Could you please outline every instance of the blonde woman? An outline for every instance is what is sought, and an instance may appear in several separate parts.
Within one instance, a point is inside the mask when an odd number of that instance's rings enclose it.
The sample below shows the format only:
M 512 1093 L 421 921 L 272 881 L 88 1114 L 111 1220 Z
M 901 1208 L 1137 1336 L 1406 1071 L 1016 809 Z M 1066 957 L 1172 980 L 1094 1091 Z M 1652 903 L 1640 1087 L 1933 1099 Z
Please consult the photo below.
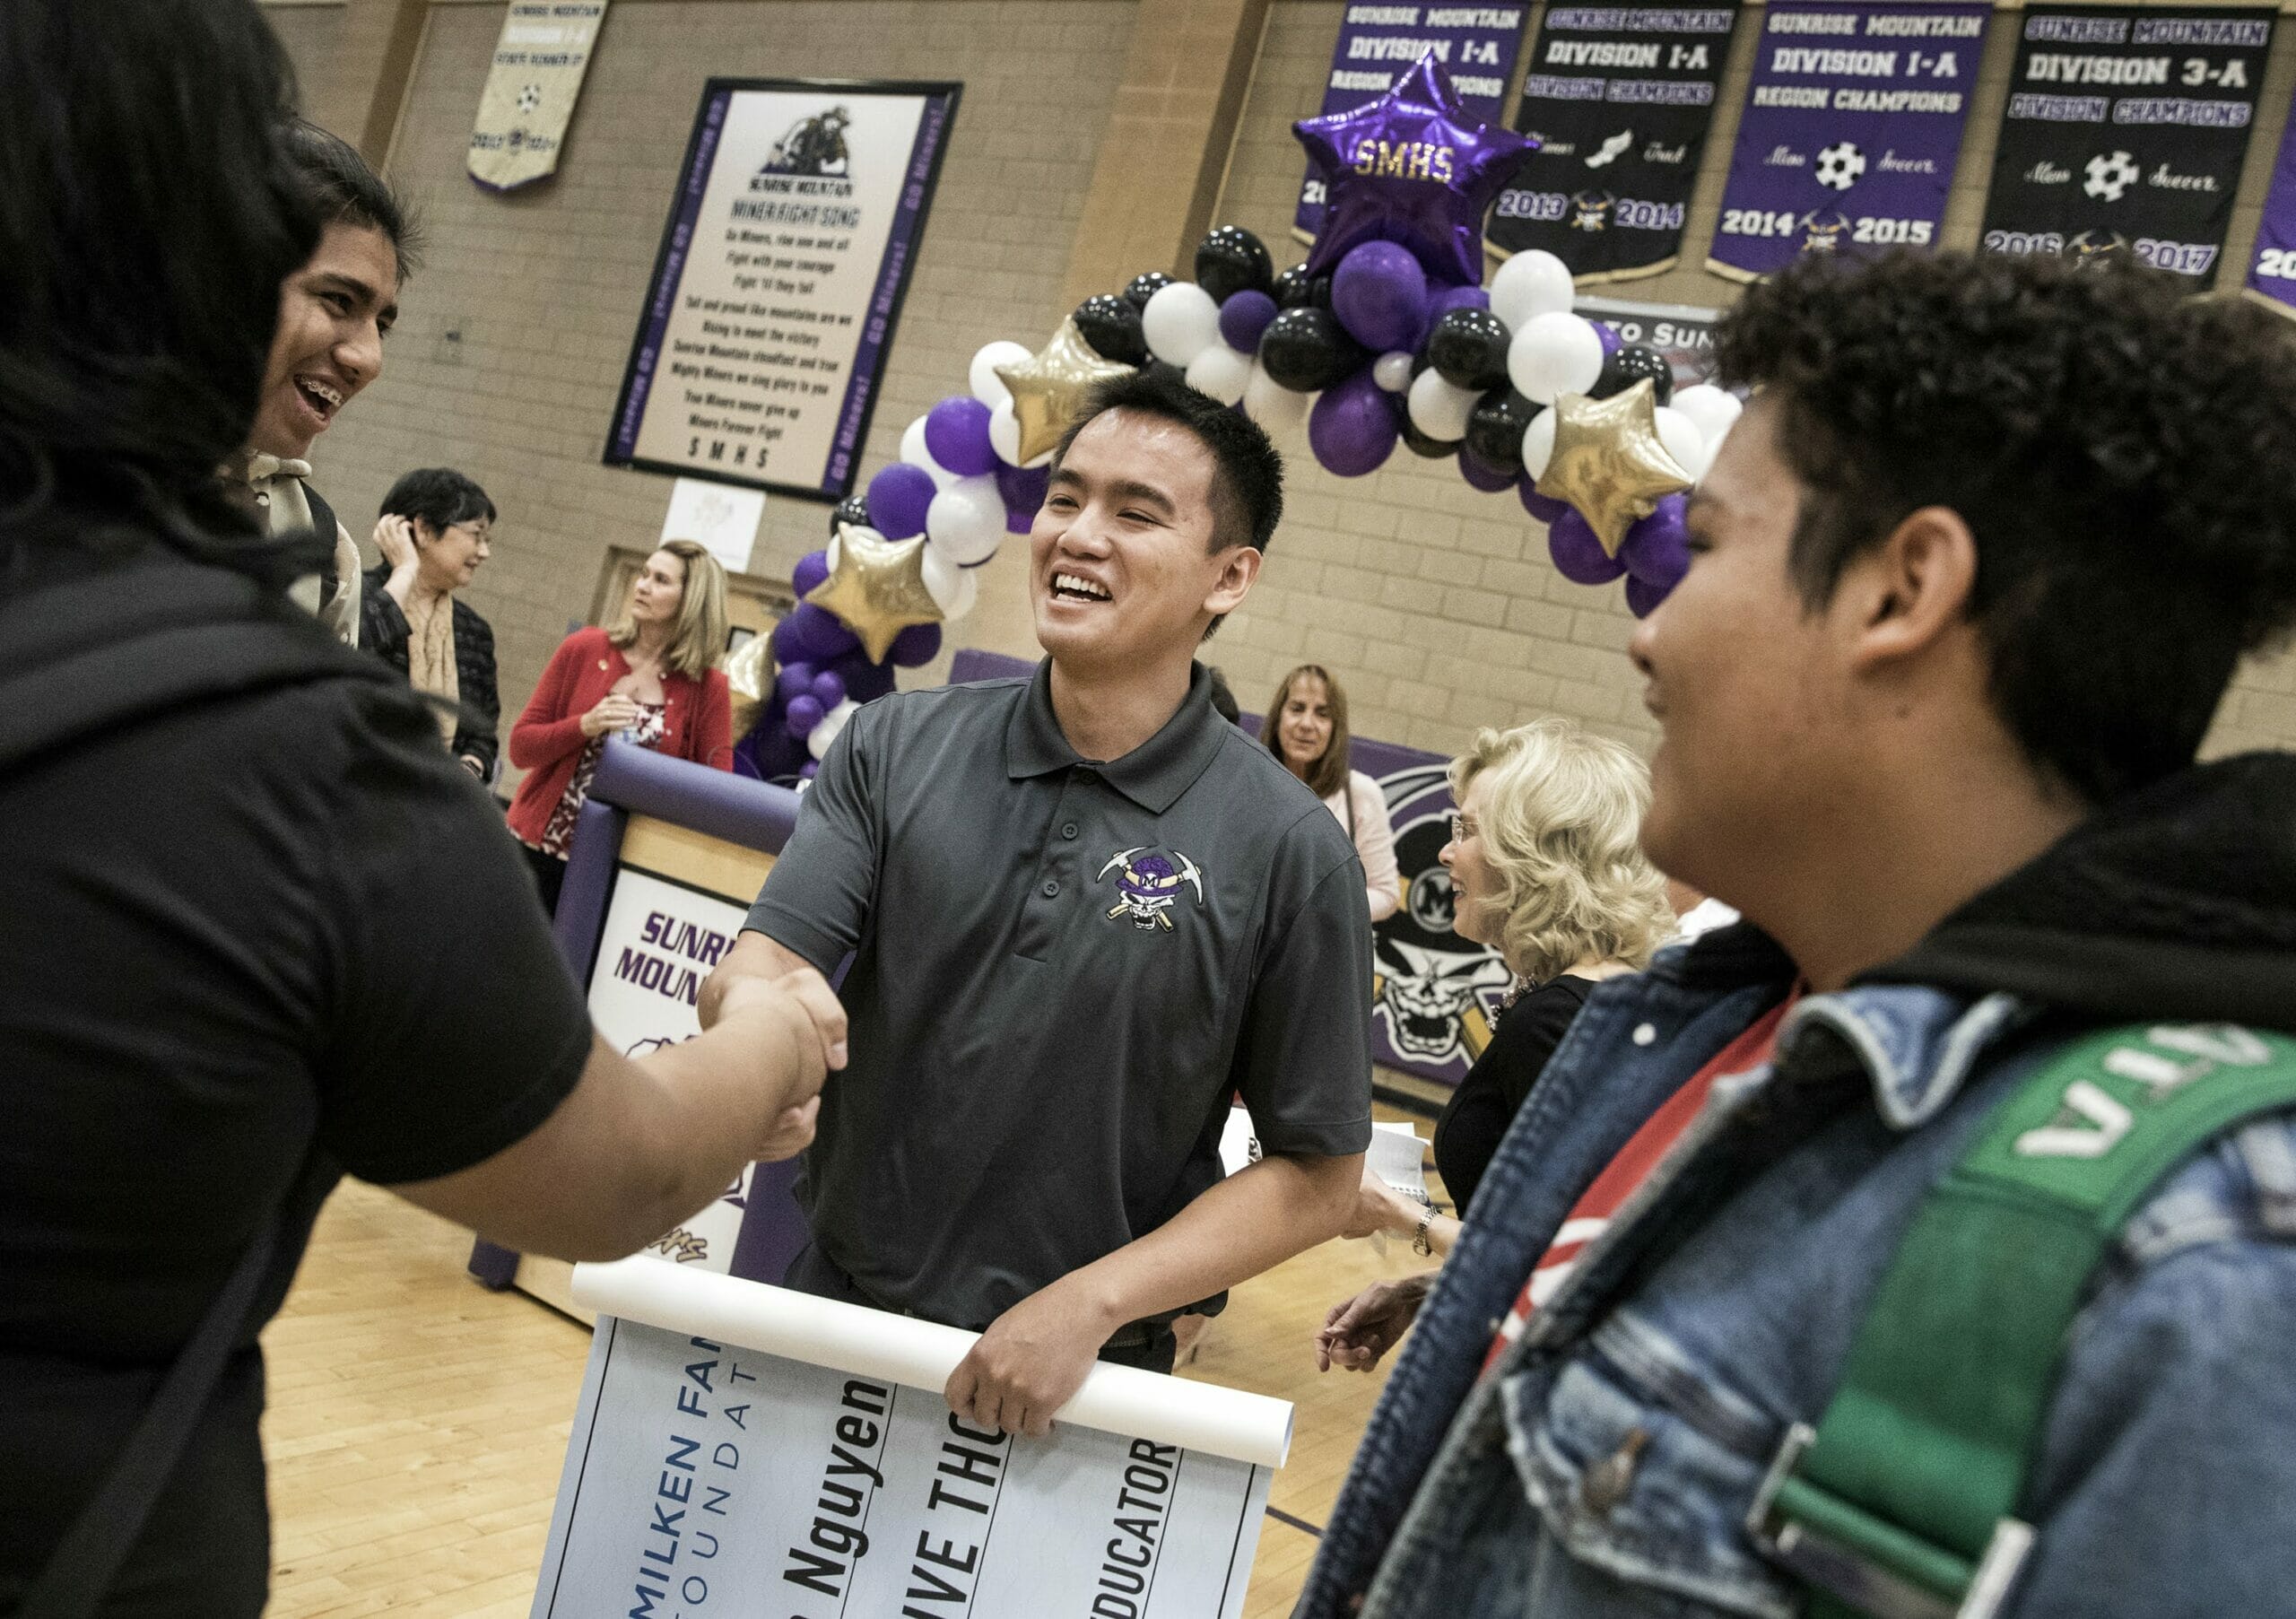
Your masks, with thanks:
M 546 905 L 553 912 L 571 840 L 604 740 L 610 735 L 713 768 L 731 770 L 730 686 L 717 665 L 728 635 L 724 573 L 716 559 L 695 541 L 667 541 L 645 561 L 622 614 L 611 627 L 578 629 L 556 650 L 508 741 L 510 761 L 526 772 L 509 813 L 509 826 L 525 846 Z
M 1450 769 L 1455 810 L 1450 838 L 1439 857 L 1451 879 L 1455 932 L 1498 951 L 1515 978 L 1490 1044 L 1460 1084 L 1438 1122 L 1433 1141 L 1437 1167 L 1462 1219 L 1500 1141 L 1596 982 L 1640 970 L 1674 929 L 1664 879 L 1640 853 L 1638 834 L 1650 799 L 1648 766 L 1628 748 L 1563 719 L 1551 718 L 1502 732 L 1485 729 Z M 1374 1286 L 1333 1309 L 1318 1336 L 1318 1367 L 1369 1370 L 1402 1335 L 1422 1301 L 1431 1273 Z M 1461 1223 L 1396 1192 L 1367 1172 L 1350 1237 L 1384 1231 L 1411 1239 L 1416 1251 L 1437 1258 L 1448 1251 Z
M 1370 776 L 1351 769 L 1346 697 L 1337 680 L 1324 667 L 1311 664 L 1297 666 L 1279 684 L 1263 726 L 1262 739 L 1287 769 L 1321 799 L 1351 834 L 1365 875 L 1370 918 L 1375 924 L 1396 913 L 1403 894 L 1391 823 L 1381 790 Z

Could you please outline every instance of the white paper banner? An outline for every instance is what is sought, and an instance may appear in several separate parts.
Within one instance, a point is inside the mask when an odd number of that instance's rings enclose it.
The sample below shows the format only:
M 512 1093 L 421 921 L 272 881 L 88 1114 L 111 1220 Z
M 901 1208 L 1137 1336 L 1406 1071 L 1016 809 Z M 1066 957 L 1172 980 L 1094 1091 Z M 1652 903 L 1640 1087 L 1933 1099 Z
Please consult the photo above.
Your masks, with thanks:
M 700 479 L 677 478 L 674 483 L 661 535 L 664 542 L 684 538 L 702 544 L 730 573 L 746 572 L 767 499 L 762 490 L 729 485 Z
M 468 173 L 481 185 L 493 190 L 509 190 L 544 178 L 555 171 L 608 0 L 518 0 L 509 7 L 481 100 L 469 145 Z
M 975 1335 L 642 1258 L 576 1269 L 575 1297 L 602 1314 L 532 1612 L 536 1619 L 726 1612 L 812 1619 L 905 1615 L 1074 1615 L 1105 1619 L 1235 1619 L 1241 1610 L 1273 1467 L 1288 1449 L 1292 1408 L 1283 1402 L 1102 1363 L 1041 1440 L 978 1432 L 951 1412 L 939 1390 Z
M 696 1000 L 700 986 L 739 933 L 746 916 L 740 906 L 624 866 L 618 874 L 591 974 L 587 1009 L 600 1035 L 625 1055 L 637 1056 L 693 1038 L 700 1032 Z M 732 1265 L 753 1168 L 749 1166 L 717 1201 L 650 1245 L 647 1253 L 721 1274 Z

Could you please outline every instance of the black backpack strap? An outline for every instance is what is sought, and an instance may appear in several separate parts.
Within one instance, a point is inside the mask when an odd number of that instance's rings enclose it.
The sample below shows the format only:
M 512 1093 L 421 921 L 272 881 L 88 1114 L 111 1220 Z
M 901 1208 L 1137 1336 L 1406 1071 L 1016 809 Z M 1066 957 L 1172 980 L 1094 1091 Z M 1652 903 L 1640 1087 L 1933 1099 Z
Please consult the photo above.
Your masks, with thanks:
M 100 1486 L 59 1540 L 16 1612 L 17 1619 L 88 1619 L 110 1589 L 201 1419 L 251 1311 L 275 1251 L 284 1205 L 258 1232 L 164 1377 Z
M 308 481 L 303 481 L 303 491 L 311 514 L 313 532 L 325 541 L 328 555 L 332 559 L 340 530 L 339 522 L 330 505 Z M 335 567 L 331 562 L 323 574 L 320 609 L 323 614 L 340 594 L 343 582 Z

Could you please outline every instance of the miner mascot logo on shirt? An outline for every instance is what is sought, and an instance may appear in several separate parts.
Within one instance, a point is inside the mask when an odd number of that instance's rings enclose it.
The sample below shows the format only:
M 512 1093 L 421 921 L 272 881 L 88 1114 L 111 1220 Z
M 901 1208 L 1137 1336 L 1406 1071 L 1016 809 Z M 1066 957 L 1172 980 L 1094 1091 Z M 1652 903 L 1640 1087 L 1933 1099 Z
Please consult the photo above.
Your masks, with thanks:
M 1188 856 L 1176 849 L 1156 850 L 1142 845 L 1113 854 L 1096 875 L 1095 883 L 1117 875 L 1118 902 L 1105 913 L 1109 921 L 1127 917 L 1139 930 L 1170 932 L 1174 928 L 1171 914 L 1184 890 L 1192 889 L 1196 906 L 1200 909 L 1205 901 L 1201 870 Z

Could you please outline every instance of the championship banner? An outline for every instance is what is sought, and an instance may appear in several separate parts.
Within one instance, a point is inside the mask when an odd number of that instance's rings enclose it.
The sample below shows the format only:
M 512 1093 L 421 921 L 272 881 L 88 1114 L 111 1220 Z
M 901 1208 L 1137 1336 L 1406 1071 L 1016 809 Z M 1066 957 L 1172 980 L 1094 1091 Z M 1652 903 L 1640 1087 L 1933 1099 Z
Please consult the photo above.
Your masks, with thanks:
M 533 1606 L 532 1619 L 603 1619 L 717 1611 L 822 1619 L 843 1615 L 1071 1615 L 1091 1619 L 1233 1619 L 1241 1612 L 1273 1470 L 1289 1449 L 1292 1407 L 1283 1401 L 1128 1368 L 1098 1363 L 1043 1439 L 976 1429 L 949 1409 L 941 1391 L 975 1334 L 642 1258 L 576 1269 L 575 1300 L 601 1313 Z
M 2288 314 L 2296 314 L 2296 117 L 2292 117 L 2283 139 L 2251 257 L 2247 288 L 2249 294 Z
M 2205 287 L 2213 284 L 2252 128 L 2274 16 L 2270 9 L 2118 8 L 2036 5 L 2025 10 L 1980 238 L 1986 249 L 2014 255 L 2051 254 L 2081 260 L 2126 253 Z
M 1898 4 L 1892 0 L 1775 0 L 1770 4 L 1707 267 L 1718 274 L 1745 282 L 1775 273 L 1805 252 L 1861 257 L 1900 247 L 1934 248 L 1938 241 L 1992 8 L 1989 4 Z
M 1736 0 L 1692 6 L 1668 0 L 1637 0 L 1624 4 L 1554 5 L 1545 14 L 1513 126 L 1541 143 L 1495 203 L 1485 245 L 1495 257 L 1540 248 L 1559 257 L 1581 284 L 1659 274 L 1676 264 L 1683 224 L 1739 13 Z
M 1427 51 L 1433 50 L 1448 70 L 1459 100 L 1473 118 L 1497 124 L 1528 14 L 1528 5 L 1446 5 L 1350 4 L 1345 9 L 1319 114 L 1326 116 L 1360 107 L 1385 94 Z M 1293 229 L 1301 240 L 1312 242 L 1322 226 L 1326 180 L 1311 168 L 1303 181 Z
M 837 501 L 851 492 L 888 350 L 917 253 L 960 94 L 960 84 L 711 79 L 706 87 L 607 439 L 604 461 Z
M 467 171 L 477 184 L 491 190 L 506 191 L 544 178 L 555 171 L 608 0 L 517 0 L 508 7 L 470 139 Z

